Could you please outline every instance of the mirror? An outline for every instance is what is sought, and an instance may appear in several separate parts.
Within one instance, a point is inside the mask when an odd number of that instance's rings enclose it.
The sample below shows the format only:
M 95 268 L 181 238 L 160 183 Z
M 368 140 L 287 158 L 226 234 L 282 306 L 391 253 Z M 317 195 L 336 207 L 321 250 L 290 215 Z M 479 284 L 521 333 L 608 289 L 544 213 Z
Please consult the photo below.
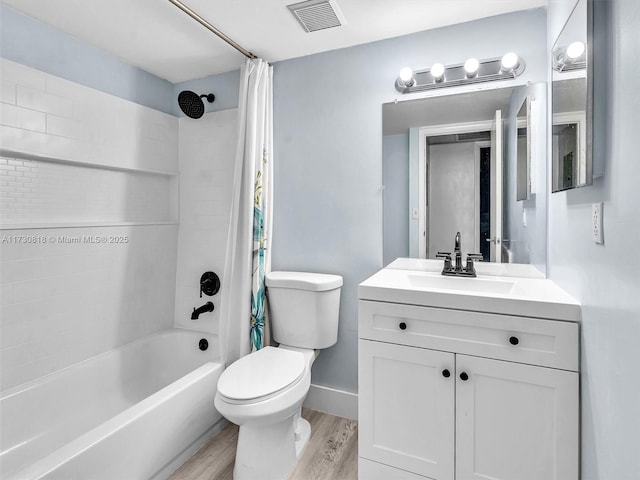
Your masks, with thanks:
M 530 116 L 530 96 L 525 98 L 516 116 L 517 128 L 516 150 L 517 178 L 517 200 L 529 200 L 531 192 L 530 170 L 531 154 L 531 139 Z
M 399 257 L 435 258 L 437 251 L 452 252 L 456 232 L 461 231 L 463 255 L 479 252 L 487 262 L 531 263 L 544 272 L 546 260 L 546 209 L 544 195 L 535 196 L 536 188 L 542 193 L 546 187 L 546 83 L 529 85 L 483 90 L 451 95 L 445 95 L 383 104 L 383 259 L 385 265 Z
M 591 7 L 587 0 L 579 0 L 574 8 L 553 47 L 552 58 L 552 192 L 556 192 L 591 185 L 593 181 L 593 167 L 591 141 L 592 135 L 592 103 L 591 58 L 590 35 Z

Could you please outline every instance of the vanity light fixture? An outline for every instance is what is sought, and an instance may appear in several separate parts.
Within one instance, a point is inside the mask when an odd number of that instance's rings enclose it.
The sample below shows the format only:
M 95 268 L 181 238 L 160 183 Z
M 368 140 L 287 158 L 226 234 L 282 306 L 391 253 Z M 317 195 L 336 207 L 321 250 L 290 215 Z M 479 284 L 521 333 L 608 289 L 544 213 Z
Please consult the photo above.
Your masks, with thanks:
M 445 66 L 441 63 L 435 63 L 428 69 L 414 69 L 407 67 L 403 68 L 395 82 L 395 89 L 402 93 L 410 93 L 444 87 L 465 85 L 467 84 L 501 80 L 513 79 L 522 74 L 526 67 L 524 60 L 516 54 L 510 52 L 501 57 L 483 60 L 479 60 L 475 58 L 470 58 L 464 63 Z

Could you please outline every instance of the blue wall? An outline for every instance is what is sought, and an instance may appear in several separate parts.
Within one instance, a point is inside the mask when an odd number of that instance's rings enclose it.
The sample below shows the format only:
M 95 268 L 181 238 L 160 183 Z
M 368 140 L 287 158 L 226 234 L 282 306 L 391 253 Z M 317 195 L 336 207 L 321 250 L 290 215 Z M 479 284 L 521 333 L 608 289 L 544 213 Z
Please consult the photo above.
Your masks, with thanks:
M 574 296 L 582 305 L 581 411 L 582 419 L 582 480 L 635 480 L 640 478 L 640 415 L 637 410 L 640 403 L 640 347 L 640 257 L 636 252 L 640 238 L 640 163 L 638 159 L 638 134 L 640 123 L 640 94 L 638 90 L 640 75 L 640 3 L 636 0 L 595 0 L 595 46 L 601 54 L 593 59 L 597 78 L 609 77 L 605 91 L 595 94 L 594 109 L 601 112 L 602 128 L 594 131 L 595 162 L 604 160 L 604 177 L 595 179 L 593 186 L 551 194 L 549 201 L 549 277 Z M 549 47 L 553 42 L 575 1 L 555 0 L 549 4 Z M 604 245 L 595 244 L 591 237 L 591 207 L 596 202 L 603 202 Z
M 0 56 L 4 58 L 45 72 L 170 114 L 174 113 L 173 87 L 170 82 L 155 76 L 141 69 L 127 64 L 107 53 L 39 21 L 0 4 Z
M 512 49 L 526 59 L 527 69 L 517 83 L 546 81 L 546 10 L 536 9 L 476 21 L 276 63 L 274 67 L 274 146 L 275 150 L 273 268 L 336 273 L 344 276 L 338 345 L 321 353 L 313 367 L 313 383 L 353 391 L 357 391 L 357 285 L 383 266 L 382 183 L 382 103 L 392 101 L 399 95 L 393 87 L 398 71 L 405 66 L 428 66 L 438 61 L 448 64 L 458 63 L 471 56 L 482 58 L 498 57 Z

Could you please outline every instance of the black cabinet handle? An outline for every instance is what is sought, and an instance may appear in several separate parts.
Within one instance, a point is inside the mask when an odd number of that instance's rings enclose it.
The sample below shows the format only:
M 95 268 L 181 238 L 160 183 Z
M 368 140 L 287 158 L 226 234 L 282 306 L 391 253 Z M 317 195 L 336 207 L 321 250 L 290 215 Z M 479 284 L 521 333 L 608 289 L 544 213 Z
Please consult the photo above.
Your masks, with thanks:
M 449 378 L 451 374 L 449 370 L 448 369 L 444 369 L 442 372 L 443 377 L 448 378 Z
M 405 322 L 400 322 L 399 324 L 399 328 L 402 330 L 406 330 L 407 326 Z
M 515 346 L 519 344 L 519 339 L 515 336 L 511 336 L 509 339 L 510 344 Z
M 460 379 L 464 381 L 467 381 L 469 377 L 467 373 L 463 371 L 463 372 L 460 373 Z

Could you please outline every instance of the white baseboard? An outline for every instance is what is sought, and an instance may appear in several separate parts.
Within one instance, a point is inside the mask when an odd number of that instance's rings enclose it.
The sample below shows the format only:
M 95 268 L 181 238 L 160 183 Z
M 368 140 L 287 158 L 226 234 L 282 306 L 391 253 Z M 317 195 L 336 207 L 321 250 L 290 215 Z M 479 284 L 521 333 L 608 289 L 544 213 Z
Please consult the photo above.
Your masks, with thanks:
M 308 394 L 303 405 L 304 407 L 342 417 L 357 420 L 358 412 L 358 395 L 354 393 L 323 386 L 319 385 L 311 384 Z

